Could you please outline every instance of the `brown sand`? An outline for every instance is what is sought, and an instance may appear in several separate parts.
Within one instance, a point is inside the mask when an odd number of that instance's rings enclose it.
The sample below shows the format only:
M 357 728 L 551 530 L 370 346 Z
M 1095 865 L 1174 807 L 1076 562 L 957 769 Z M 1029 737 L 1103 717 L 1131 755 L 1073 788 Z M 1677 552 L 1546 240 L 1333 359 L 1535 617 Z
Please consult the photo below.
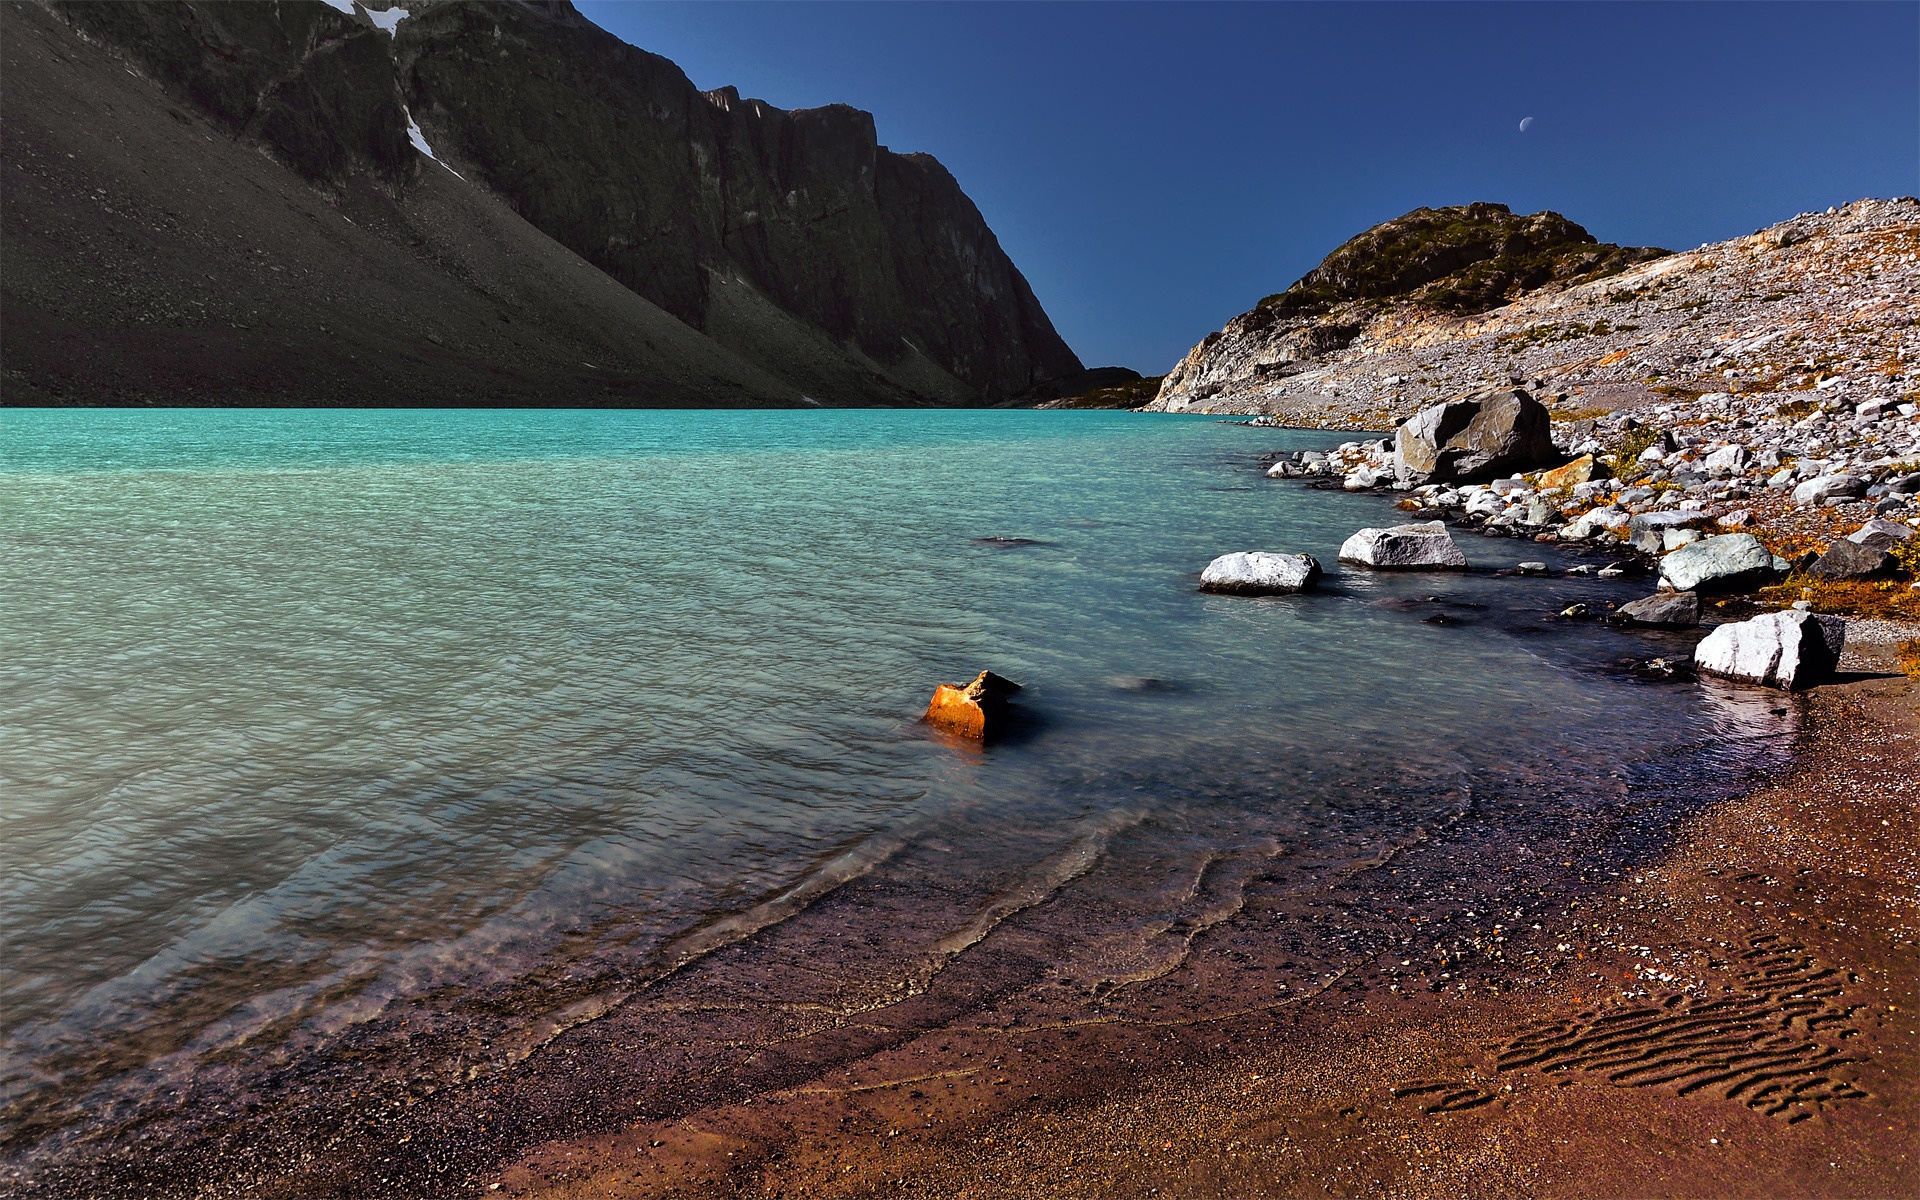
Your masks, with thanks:
M 1565 901 L 1563 929 L 1510 930 L 1512 967 L 1430 979 L 1383 960 L 1366 989 L 1340 977 L 1276 1003 L 1254 988 L 1241 1016 L 1087 1021 L 994 1029 L 966 1019 L 832 1058 L 831 1069 L 796 1087 L 736 1090 L 673 1117 L 536 1145 L 493 1177 L 490 1194 L 554 1197 L 727 1196 L 1920 1196 L 1920 1047 L 1915 938 L 1920 876 L 1920 720 L 1912 681 L 1866 674 L 1805 697 L 1805 750 L 1779 782 L 1692 816 L 1659 853 Z M 1217 989 L 1219 974 L 1183 986 Z

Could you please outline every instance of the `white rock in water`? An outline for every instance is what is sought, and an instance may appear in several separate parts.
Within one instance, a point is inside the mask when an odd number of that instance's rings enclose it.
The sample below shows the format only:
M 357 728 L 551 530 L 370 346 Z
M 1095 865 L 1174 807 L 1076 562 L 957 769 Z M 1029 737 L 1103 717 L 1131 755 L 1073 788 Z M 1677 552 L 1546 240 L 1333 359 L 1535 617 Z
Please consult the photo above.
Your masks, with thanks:
M 1747 621 L 1721 625 L 1700 642 L 1694 651 L 1697 670 L 1725 678 L 1789 690 L 1811 686 L 1830 676 L 1838 663 L 1845 636 L 1845 622 L 1843 618 L 1802 611 L 1786 611 L 1761 615 Z
M 1246 595 L 1288 594 L 1314 589 L 1323 572 L 1317 561 L 1309 555 L 1254 551 L 1227 554 L 1214 559 L 1201 574 L 1201 590 L 1205 592 Z
M 1468 565 L 1464 554 L 1455 543 L 1443 522 L 1436 521 L 1404 524 L 1392 527 L 1362 529 L 1346 540 L 1340 550 L 1338 559 L 1379 569 L 1400 570 L 1464 570 Z

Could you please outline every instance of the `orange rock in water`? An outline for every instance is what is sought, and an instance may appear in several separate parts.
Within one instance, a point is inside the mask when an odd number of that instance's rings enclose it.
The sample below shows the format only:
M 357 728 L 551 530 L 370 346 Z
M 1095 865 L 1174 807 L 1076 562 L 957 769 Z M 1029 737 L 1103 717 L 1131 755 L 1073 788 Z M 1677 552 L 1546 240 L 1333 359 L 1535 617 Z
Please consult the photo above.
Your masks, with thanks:
M 984 671 L 965 687 L 943 683 L 937 687 L 923 719 L 932 726 L 959 737 L 984 742 L 997 734 L 1005 722 L 1007 698 L 1020 690 L 1020 685 L 988 671 Z

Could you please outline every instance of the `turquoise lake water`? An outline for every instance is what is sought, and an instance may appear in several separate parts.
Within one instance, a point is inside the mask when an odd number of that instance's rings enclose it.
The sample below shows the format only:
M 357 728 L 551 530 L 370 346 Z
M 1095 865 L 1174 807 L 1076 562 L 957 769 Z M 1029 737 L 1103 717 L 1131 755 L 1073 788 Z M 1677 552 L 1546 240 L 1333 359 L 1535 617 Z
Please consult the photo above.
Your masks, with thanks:
M 1334 567 L 1338 544 L 1359 526 L 1395 523 L 1386 501 L 1263 479 L 1261 452 L 1336 445 L 1340 438 L 1164 415 L 1009 412 L 403 412 L 398 411 L 0 411 L 0 959 L 0 1114 L 37 1137 L 157 1093 L 183 1077 L 260 1069 L 316 1053 L 402 1004 L 430 1023 L 437 997 L 494 989 L 508 1001 L 489 1042 L 534 1045 L 553 1008 L 528 979 L 589 979 L 623 987 L 780 920 L 850 878 L 911 853 L 996 898 L 929 942 L 929 955 L 965 953 L 1013 908 L 1102 900 L 1058 968 L 1093 984 L 1157 968 L 1167 934 L 1204 902 L 1164 864 L 1273 857 L 1278 846 L 1361 857 L 1456 815 L 1474 792 L 1528 777 L 1595 780 L 1592 805 L 1631 770 L 1732 772 L 1785 744 L 1781 714 L 1724 690 L 1648 686 L 1604 670 L 1623 635 L 1547 618 L 1563 595 L 1629 599 L 1645 584 L 1349 574 Z M 947 744 L 916 723 L 933 686 L 989 668 L 1023 683 L 1021 733 L 983 752 Z M 1333 572 L 1322 594 L 1262 601 L 1198 595 L 1197 574 L 1214 555 L 1244 549 L 1309 551 Z M 1464 537 L 1476 568 L 1546 555 L 1530 543 Z M 1458 603 L 1458 625 L 1422 621 L 1433 593 Z

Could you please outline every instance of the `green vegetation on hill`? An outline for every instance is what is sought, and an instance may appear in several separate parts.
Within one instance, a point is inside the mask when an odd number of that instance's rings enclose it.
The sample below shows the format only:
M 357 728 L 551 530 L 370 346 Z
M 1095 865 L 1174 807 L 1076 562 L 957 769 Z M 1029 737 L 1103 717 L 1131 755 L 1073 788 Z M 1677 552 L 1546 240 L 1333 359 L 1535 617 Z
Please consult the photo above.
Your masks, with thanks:
M 1282 315 L 1315 315 L 1345 301 L 1403 299 L 1437 310 L 1464 313 L 1485 311 L 1544 284 L 1602 277 L 1669 252 L 1650 247 L 1630 248 L 1599 242 L 1579 225 L 1550 210 L 1519 217 L 1502 204 L 1478 203 L 1435 209 L 1424 207 L 1373 227 L 1341 245 L 1287 291 L 1265 298 L 1258 307 Z
M 1117 386 L 1099 388 L 1074 396 L 1042 403 L 1038 407 L 1054 409 L 1132 409 L 1146 404 L 1155 399 L 1164 376 L 1140 377 Z

